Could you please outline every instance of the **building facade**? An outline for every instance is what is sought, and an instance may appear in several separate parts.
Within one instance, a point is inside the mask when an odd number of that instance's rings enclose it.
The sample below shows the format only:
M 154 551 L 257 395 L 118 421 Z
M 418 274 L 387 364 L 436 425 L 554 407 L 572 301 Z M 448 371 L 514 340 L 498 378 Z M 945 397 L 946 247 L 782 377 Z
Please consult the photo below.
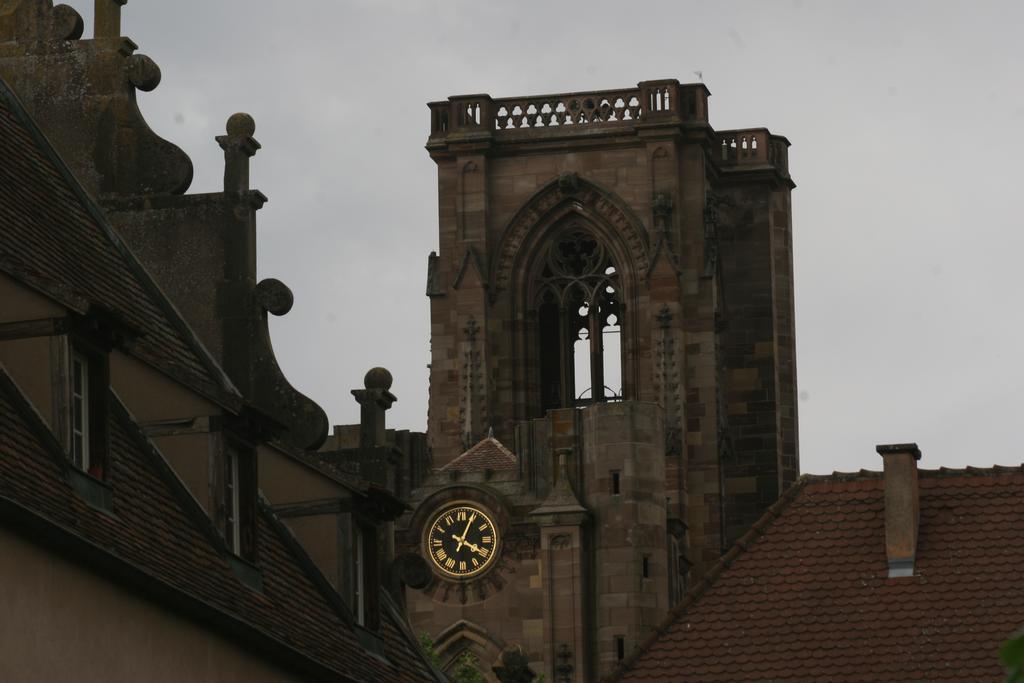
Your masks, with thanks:
M 413 625 L 433 635 L 450 660 L 468 648 L 489 663 L 503 650 L 519 648 L 552 680 L 591 680 L 606 673 L 661 620 L 692 578 L 700 577 L 798 475 L 790 191 L 786 139 L 761 128 L 716 132 L 708 118 L 709 91 L 701 84 L 649 80 L 629 89 L 496 99 L 486 95 L 457 96 L 432 104 L 428 151 L 438 168 L 439 250 L 429 256 L 427 291 L 431 308 L 431 360 L 428 435 L 435 470 L 412 491 L 413 511 L 400 522 L 396 549 L 432 567 L 429 585 L 406 593 Z M 491 520 L 500 536 L 485 567 L 469 530 L 445 523 L 448 511 Z
M 225 155 L 223 192 L 188 194 L 192 163 L 179 148 L 150 131 L 135 102 L 136 93 L 158 85 L 160 69 L 120 32 L 121 0 L 97 0 L 94 37 L 83 40 L 83 21 L 72 8 L 43 0 L 0 2 L 0 600 L 6 616 L 0 630 L 0 680 L 161 681 L 441 681 L 414 636 L 390 585 L 392 522 L 404 511 L 395 474 L 404 454 L 384 445 L 383 422 L 370 410 L 362 430 L 367 437 L 346 452 L 315 453 L 328 435 L 324 411 L 288 384 L 270 348 L 267 317 L 288 313 L 292 295 L 280 281 L 256 278 L 256 212 L 267 198 L 248 186 L 248 162 L 258 148 L 251 116 L 234 114 L 217 140 Z M 376 404 L 383 400 L 391 380 L 385 371 L 371 372 L 359 397 Z

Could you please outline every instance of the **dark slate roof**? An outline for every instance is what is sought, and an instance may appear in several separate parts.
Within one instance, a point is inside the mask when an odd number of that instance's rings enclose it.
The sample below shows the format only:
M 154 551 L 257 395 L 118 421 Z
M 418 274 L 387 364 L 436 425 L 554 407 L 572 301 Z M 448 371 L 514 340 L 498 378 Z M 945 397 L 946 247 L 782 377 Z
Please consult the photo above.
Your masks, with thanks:
M 657 632 L 629 660 L 621 681 L 700 681 L 917 680 L 998 681 L 1005 675 L 997 654 L 1000 644 L 1024 624 L 1024 468 L 920 471 L 920 531 L 915 577 L 888 579 L 885 547 L 883 481 L 878 473 L 803 477 L 688 594 Z
M 465 472 L 489 470 L 518 470 L 518 458 L 496 439 L 492 435 L 483 439 L 459 456 L 442 467 L 439 471 L 460 471 Z
M 0 79 L 0 271 L 45 294 L 78 313 L 85 314 L 95 307 L 114 314 L 139 334 L 125 346 L 133 355 L 213 399 L 235 406 L 241 399 L 234 387 L 157 285 L 134 257 L 46 140 L 7 85 Z
M 388 663 L 364 649 L 350 614 L 283 524 L 262 503 L 258 517 L 257 564 L 262 583 L 261 591 L 252 590 L 233 572 L 224 544 L 207 517 L 112 392 L 108 478 L 113 515 L 89 504 L 75 490 L 70 467 L 56 440 L 0 364 L 0 524 L 30 531 L 29 540 L 53 543 L 53 549 L 80 559 L 85 552 L 92 554 L 82 566 L 104 567 L 101 577 L 133 585 L 152 600 L 163 599 L 167 607 L 201 619 L 201 628 L 215 628 L 229 636 L 241 637 L 250 652 L 261 653 L 317 679 L 403 682 L 435 680 L 395 606 L 385 594 L 380 633 Z

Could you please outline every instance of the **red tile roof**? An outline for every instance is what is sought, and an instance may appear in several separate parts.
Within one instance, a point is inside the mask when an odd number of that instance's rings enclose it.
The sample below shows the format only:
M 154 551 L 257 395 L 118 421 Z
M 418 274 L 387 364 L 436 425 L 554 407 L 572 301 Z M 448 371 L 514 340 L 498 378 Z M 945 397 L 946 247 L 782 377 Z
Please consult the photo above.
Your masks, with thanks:
M 210 614 L 232 623 L 228 631 L 251 631 L 264 640 L 264 647 L 249 646 L 250 651 L 286 651 L 310 669 L 306 673 L 324 671 L 343 680 L 411 682 L 434 680 L 395 606 L 386 597 L 379 634 L 389 663 L 367 653 L 345 608 L 281 522 L 263 504 L 258 518 L 257 563 L 263 586 L 259 593 L 246 586 L 233 572 L 222 541 L 199 506 L 113 395 L 107 480 L 112 494 L 112 515 L 91 506 L 76 493 L 67 476 L 69 465 L 57 442 L 0 365 L 0 524 L 13 524 L 12 510 L 22 511 L 55 529 L 52 533 L 84 541 L 111 562 L 140 573 L 147 582 L 147 596 L 170 592 L 182 604 L 198 605 L 204 613 L 203 628 L 211 628 Z
M 460 471 L 465 472 L 489 470 L 518 470 L 518 458 L 491 435 L 483 439 L 459 456 L 439 469 L 443 471 Z
M 965 470 L 920 470 L 920 521 L 918 554 L 913 578 L 888 579 L 885 545 L 883 481 L 877 473 L 802 478 L 682 601 L 655 635 L 629 660 L 620 681 L 993 680 L 1002 680 L 1004 673 L 997 655 L 1000 644 L 1024 623 L 1024 468 L 971 469 Z
M 2 79 L 0 82 L 0 271 L 45 294 L 81 315 L 95 305 L 112 312 L 140 334 L 134 341 L 126 343 L 126 351 L 211 398 L 237 405 L 240 396 L 179 314 L 76 181 Z

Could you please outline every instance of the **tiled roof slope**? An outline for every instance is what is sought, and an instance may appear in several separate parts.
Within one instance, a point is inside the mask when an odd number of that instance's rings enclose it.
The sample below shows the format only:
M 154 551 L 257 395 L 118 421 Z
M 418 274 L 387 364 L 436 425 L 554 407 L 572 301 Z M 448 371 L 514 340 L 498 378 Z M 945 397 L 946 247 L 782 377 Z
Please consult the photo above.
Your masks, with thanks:
M 51 525 L 56 535 L 84 541 L 117 565 L 142 573 L 147 595 L 171 594 L 173 604 L 190 605 L 193 614 L 198 611 L 207 625 L 218 615 L 224 632 L 242 632 L 250 644 L 254 634 L 263 639 L 259 646 L 248 645 L 254 652 L 283 652 L 310 666 L 307 674 L 325 673 L 334 681 L 435 681 L 393 608 L 383 610 L 380 633 L 390 664 L 364 650 L 346 612 L 289 533 L 264 505 L 258 518 L 257 566 L 262 580 L 262 592 L 252 591 L 237 578 L 229 565 L 225 548 L 200 508 L 112 394 L 108 480 L 112 494 L 112 516 L 91 506 L 78 496 L 66 477 L 68 465 L 55 440 L 0 366 L 0 523 L 13 524 L 13 509 L 22 511 Z
M 483 439 L 459 456 L 439 469 L 443 471 L 460 471 L 465 472 L 489 470 L 514 470 L 518 468 L 518 458 L 496 439 L 492 435 Z
M 0 271 L 43 292 L 80 314 L 97 305 L 115 313 L 140 335 L 128 348 L 139 358 L 212 398 L 235 401 L 238 397 L 230 383 L 165 296 L 112 229 L 92 200 L 88 197 L 21 106 L 6 84 L 0 79 Z
M 725 557 L 673 612 L 657 634 L 628 662 L 621 681 L 1000 681 L 1004 674 L 997 655 L 1000 644 L 1024 623 L 1024 470 L 1017 468 L 920 471 L 920 525 L 915 577 L 888 580 L 885 545 L 883 481 L 877 473 L 803 478 Z

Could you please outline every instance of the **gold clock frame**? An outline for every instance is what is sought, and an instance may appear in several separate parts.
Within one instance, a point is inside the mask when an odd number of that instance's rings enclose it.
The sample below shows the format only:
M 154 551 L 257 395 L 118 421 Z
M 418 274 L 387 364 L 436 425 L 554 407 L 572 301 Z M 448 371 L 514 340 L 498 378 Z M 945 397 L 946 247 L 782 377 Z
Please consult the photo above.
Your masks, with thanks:
M 434 508 L 433 512 L 428 516 L 421 535 L 420 547 L 434 573 L 447 580 L 460 581 L 468 581 L 477 579 L 497 566 L 503 540 L 503 534 L 499 526 L 495 523 L 493 514 L 484 506 L 477 501 L 471 500 L 452 500 Z M 494 550 L 481 567 L 470 572 L 459 574 L 453 573 L 440 566 L 430 550 L 429 542 L 431 530 L 442 515 L 449 511 L 461 507 L 471 509 L 481 516 L 490 524 L 495 537 Z

